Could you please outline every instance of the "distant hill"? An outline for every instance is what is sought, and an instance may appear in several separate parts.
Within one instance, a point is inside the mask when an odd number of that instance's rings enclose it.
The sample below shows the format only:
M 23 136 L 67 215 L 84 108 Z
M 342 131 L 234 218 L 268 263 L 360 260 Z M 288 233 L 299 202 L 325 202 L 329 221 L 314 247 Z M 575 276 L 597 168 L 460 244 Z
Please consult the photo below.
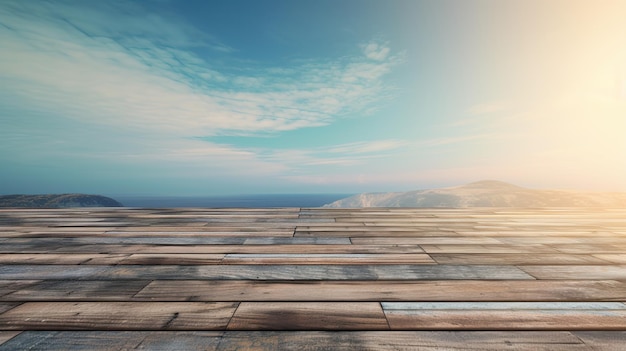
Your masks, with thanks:
M 50 195 L 10 195 L 0 196 L 0 208 L 14 207 L 25 208 L 58 208 L 81 207 L 122 207 L 123 205 L 115 200 L 110 198 L 98 195 L 76 194 L 54 194 Z
M 537 190 L 525 188 L 499 181 L 491 180 L 486 180 L 455 187 L 405 192 L 383 193 L 367 193 L 359 194 L 327 204 L 323 207 L 336 208 L 382 207 L 446 207 L 451 208 L 474 207 L 612 207 L 626 207 L 626 193 L 586 193 L 570 191 L 544 190 Z

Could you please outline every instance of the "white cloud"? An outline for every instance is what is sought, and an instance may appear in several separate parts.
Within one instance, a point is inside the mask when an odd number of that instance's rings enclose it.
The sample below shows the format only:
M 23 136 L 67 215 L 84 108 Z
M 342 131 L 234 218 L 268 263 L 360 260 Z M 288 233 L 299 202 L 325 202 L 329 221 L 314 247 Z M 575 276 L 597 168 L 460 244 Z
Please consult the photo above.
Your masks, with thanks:
M 331 153 L 350 154 L 357 154 L 374 153 L 393 150 L 407 145 L 408 143 L 404 141 L 398 140 L 378 140 L 380 141 L 360 142 L 352 143 L 329 147 L 327 151 Z
M 52 164 L 57 160 L 88 161 L 112 167 L 143 167 L 163 176 L 170 175 L 211 179 L 221 174 L 240 175 L 251 169 L 258 175 L 295 174 L 322 166 L 354 166 L 399 146 L 399 141 L 366 142 L 306 150 L 245 149 L 232 145 L 222 145 L 195 138 L 217 135 L 250 135 L 326 125 L 343 116 L 371 110 L 391 95 L 382 78 L 402 59 L 391 54 L 387 45 L 380 44 L 364 48 L 363 56 L 343 57 L 321 61 L 305 60 L 283 67 L 266 67 L 250 62 L 245 67 L 234 57 L 229 57 L 236 67 L 215 66 L 207 57 L 197 56 L 195 48 L 209 48 L 217 55 L 235 55 L 236 50 L 182 23 L 155 15 L 123 1 L 67 4 L 62 1 L 50 2 L 5 1 L 0 4 L 0 81 L 0 110 L 2 121 L 0 159 L 14 159 L 17 154 L 21 163 Z
M 278 162 L 287 166 L 292 173 L 297 173 L 303 171 L 310 171 L 311 167 L 329 165 L 342 166 L 347 167 L 366 164 L 372 159 L 384 157 L 388 151 L 394 150 L 410 144 L 401 140 L 379 140 L 373 141 L 359 142 L 306 149 L 259 149 L 253 150 L 256 154 L 260 155 L 261 159 L 270 162 Z
M 385 44 L 377 43 L 379 42 L 372 41 L 362 46 L 364 54 L 368 58 L 372 60 L 378 61 L 382 61 L 386 59 L 389 55 L 390 51 L 389 47 Z
M 502 140 L 504 136 L 493 133 L 490 134 L 470 134 L 458 136 L 444 136 L 436 138 L 426 139 L 420 141 L 415 144 L 423 147 L 431 147 L 447 145 L 454 144 L 460 144 L 472 142 Z
M 389 54 L 389 48 L 381 44 L 370 44 L 364 49 L 365 57 L 340 58 L 326 62 L 307 62 L 288 69 L 246 68 L 235 74 L 222 72 L 188 48 L 212 42 L 191 28 L 175 25 L 156 15 L 145 14 L 130 6 L 119 8 L 109 5 L 99 5 L 95 11 L 87 6 L 35 6 L 29 2 L 10 2 L 0 8 L 0 17 L 4 26 L 0 27 L 0 39 L 5 47 L 0 54 L 0 77 L 7 82 L 0 90 L 7 99 L 17 99 L 30 106 L 78 120 L 132 129 L 165 132 L 180 136 L 201 135 L 207 136 L 230 131 L 248 133 L 289 130 L 306 127 L 325 125 L 342 116 L 368 109 L 386 96 L 382 78 L 399 60 Z M 116 20 L 116 26 L 108 25 L 110 20 Z

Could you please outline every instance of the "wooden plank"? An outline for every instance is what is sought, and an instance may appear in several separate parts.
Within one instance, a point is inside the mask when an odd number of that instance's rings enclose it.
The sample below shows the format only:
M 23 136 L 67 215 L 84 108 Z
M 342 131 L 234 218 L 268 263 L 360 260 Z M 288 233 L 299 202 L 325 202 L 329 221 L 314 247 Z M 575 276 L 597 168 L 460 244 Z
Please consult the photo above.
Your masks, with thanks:
M 439 264 L 459 264 L 463 265 L 480 264 L 493 264 L 502 265 L 506 264 L 517 265 L 547 265 L 590 264 L 610 265 L 612 263 L 590 255 L 549 254 L 491 254 L 478 254 L 474 253 L 460 254 L 443 254 L 433 253 L 429 255 Z
M 161 350 L 324 350 L 332 349 L 345 350 L 405 350 L 414 349 L 435 351 L 436 350 L 531 350 L 536 351 L 558 350 L 589 351 L 593 344 L 595 350 L 609 349 L 605 346 L 622 346 L 618 342 L 623 337 L 620 332 L 603 332 L 607 338 L 596 337 L 588 346 L 576 337 L 581 334 L 585 337 L 599 332 L 529 331 L 512 332 L 476 331 L 441 332 L 435 331 L 374 331 L 370 332 L 276 331 L 179 332 L 145 331 L 26 331 L 1 347 L 7 350 L 35 350 L 44 344 L 47 351 L 108 350 L 156 349 Z M 614 341 L 611 345 L 607 342 L 612 336 Z
M 603 253 L 609 253 L 620 254 L 626 252 L 626 246 L 622 245 L 600 244 L 552 244 L 549 246 L 560 252 L 566 253 L 577 254 L 585 254 L 591 252 L 600 254 Z
M 365 302 L 358 303 L 350 302 L 339 303 L 329 302 L 308 302 L 304 303 L 290 302 L 241 302 L 228 326 L 228 330 L 387 330 L 388 326 L 380 304 Z
M 245 239 L 244 244 L 247 245 L 312 245 L 310 244 L 319 245 L 348 245 L 353 244 L 348 237 L 323 238 L 313 237 L 255 237 Z
M 626 301 L 626 282 L 614 281 L 560 281 L 524 280 L 483 281 L 471 280 L 448 281 L 444 280 L 428 281 L 309 281 L 287 282 L 243 281 L 156 280 L 152 282 L 134 296 L 134 299 L 160 301 Z
M 0 265 L 0 280 L 35 280 L 39 279 L 107 280 L 159 279 L 182 280 L 439 280 L 485 280 L 503 279 L 508 280 L 534 280 L 535 278 L 516 267 L 504 265 L 208 265 L 186 266 L 161 265 L 157 266 L 125 265 L 110 266 L 86 265 L 75 266 L 69 265 Z M 547 267 L 545 266 L 523 266 L 527 267 Z
M 378 265 L 376 266 L 371 266 L 378 280 L 484 280 L 502 279 L 505 280 L 519 280 L 534 279 L 533 277 L 524 273 L 516 267 L 507 265 L 403 265 Z
M 573 230 L 569 229 L 555 230 L 554 229 L 550 230 L 542 229 L 544 230 L 501 230 L 489 231 L 472 229 L 464 230 L 457 230 L 459 229 L 453 231 L 461 236 L 475 237 L 479 237 L 483 236 L 500 238 L 505 237 L 552 237 L 556 236 L 579 237 L 591 237 L 595 236 L 600 237 L 615 237 L 615 233 L 604 230 Z
M 48 280 L 15 289 L 13 292 L 1 297 L 5 301 L 127 301 L 131 300 L 133 296 L 147 286 L 150 281 L 144 280 L 118 281 L 86 281 L 64 280 Z
M 87 279 L 99 276 L 104 278 L 111 268 L 107 266 L 86 266 L 64 265 L 2 265 L 0 268 L 0 280 L 26 280 L 49 279 L 66 279 L 70 280 L 83 279 Z
M 0 247 L 0 252 L 16 253 L 15 252 L 38 254 L 49 254 L 53 252 L 59 254 L 96 254 L 100 253 L 115 254 L 192 254 L 213 254 L 236 253 L 244 254 L 257 253 L 424 253 L 419 245 L 389 245 L 385 246 L 375 245 L 317 245 L 313 244 L 305 245 L 293 244 L 291 245 L 167 245 L 71 245 L 55 247 L 48 247 L 41 245 L 8 245 Z M 86 261 L 91 256 L 85 256 Z
M 221 263 L 225 256 L 224 254 L 196 254 L 192 253 L 188 254 L 182 253 L 178 254 L 166 253 L 164 254 L 134 254 L 125 258 L 119 263 L 123 265 L 196 265 L 217 264 Z
M 237 305 L 233 303 L 180 302 L 175 303 L 159 302 L 28 302 L 0 315 L 0 330 L 148 330 L 221 330 L 225 329 Z
M 540 237 L 497 237 L 497 239 L 500 243 L 516 245 L 535 244 L 580 244 L 611 244 L 626 245 L 626 237 L 616 235 L 599 237 L 593 234 L 587 237 L 572 237 L 566 236 L 567 232 L 560 235 L 555 235 Z
M 435 330 L 439 329 L 450 330 L 622 330 L 626 329 L 626 306 L 621 303 L 571 303 L 563 302 L 541 303 L 495 303 L 381 303 L 392 330 Z
M 591 350 L 575 336 L 568 332 L 560 331 L 550 332 L 532 331 L 510 332 L 476 331 L 468 332 L 461 331 L 455 332 L 419 331 L 372 331 L 368 332 L 358 331 L 349 332 L 299 331 L 282 332 L 278 331 L 251 332 L 239 331 L 226 331 L 220 343 L 219 350 L 416 350 L 433 351 L 456 350 L 492 350 L 578 351 Z
M 0 255 L 0 264 L 61 264 L 65 265 L 72 264 L 117 264 L 129 255 L 124 254 L 96 254 L 92 253 L 88 254 L 52 254 L 40 253 L 28 254 L 24 253 L 20 254 L 5 254 Z
M 511 245 L 476 245 L 469 244 L 465 245 L 420 245 L 425 252 L 429 253 L 463 253 L 467 254 L 474 253 L 493 253 L 520 254 L 559 253 L 559 252 L 548 246 L 540 244 L 534 245 L 521 245 L 517 246 Z
M 381 302 L 384 311 L 425 311 L 448 310 L 484 311 L 491 310 L 506 310 L 510 311 L 527 310 L 585 310 L 598 311 L 602 310 L 611 311 L 626 311 L 626 304 L 619 302 L 521 302 L 517 301 L 513 302 L 488 302 Z
M 334 265 L 343 264 L 436 264 L 427 254 L 229 254 L 224 257 L 222 264 L 272 264 L 276 265 L 311 264 L 330 264 Z
M 316 231 L 307 231 L 299 230 L 295 232 L 295 237 L 348 237 L 352 238 L 381 237 L 435 237 L 454 235 L 454 232 L 449 230 L 441 230 L 437 228 L 431 228 L 430 230 L 420 231 L 412 229 L 391 231 L 389 230 L 374 230 L 370 231 L 354 230 L 350 231 L 346 230 L 342 231 L 324 231 L 320 232 Z
M 200 231 L 183 231 L 179 229 L 170 231 L 158 231 L 149 227 L 144 230 L 123 231 L 121 230 L 116 230 L 108 231 L 103 234 L 94 233 L 94 235 L 102 236 L 123 237 L 136 237 L 142 235 L 148 235 L 152 237 L 170 237 L 174 236 L 179 237 L 241 237 L 245 238 L 258 236 L 259 237 L 266 237 L 270 236 L 281 237 L 293 237 L 293 229 L 263 230 L 257 227 L 247 228 L 239 228 L 235 227 L 231 228 L 214 228 L 214 230 L 208 230 L 204 229 Z
M 164 237 L 143 236 L 129 237 L 95 236 L 73 237 L 52 236 L 48 237 L 26 238 L 2 238 L 4 244 L 32 244 L 51 247 L 85 245 L 102 245 L 104 244 L 127 245 L 221 245 L 225 244 L 232 245 L 239 245 L 244 243 L 247 239 L 243 237 L 221 237 L 217 236 L 193 237 L 180 237 L 173 235 Z
M 170 265 L 148 266 L 135 265 L 101 266 L 44 265 L 9 265 L 0 267 L 0 279 L 15 280 L 51 279 L 58 280 L 119 280 L 152 279 L 165 279 L 230 280 L 234 279 L 269 280 L 362 280 L 376 279 L 378 276 L 369 265 L 352 266 L 332 265 L 234 265 L 188 266 Z
M 437 237 L 367 237 L 351 238 L 352 243 L 356 245 L 421 245 L 430 244 L 434 245 L 445 244 L 461 245 L 466 244 L 503 244 L 498 239 L 486 237 L 479 237 L 475 238 L 469 237 L 439 236 Z
M 598 266 L 590 265 L 520 265 L 519 268 L 537 279 L 557 279 L 574 280 L 578 279 L 595 280 L 626 280 L 626 265 L 596 265 Z
M 108 331 L 75 331 L 71 332 L 67 331 L 24 331 L 12 339 L 0 345 L 0 350 L 34 350 L 57 351 L 93 351 L 126 350 L 134 350 L 136 346 L 140 345 L 142 341 L 147 335 L 148 332 Z M 1 333 L 12 333 L 10 332 L 0 332 Z
M 147 332 L 144 339 L 136 348 L 142 350 L 169 350 L 173 351 L 184 350 L 216 350 L 221 342 L 224 332 L 208 331 L 200 331 L 186 332 L 179 331 L 177 332 Z

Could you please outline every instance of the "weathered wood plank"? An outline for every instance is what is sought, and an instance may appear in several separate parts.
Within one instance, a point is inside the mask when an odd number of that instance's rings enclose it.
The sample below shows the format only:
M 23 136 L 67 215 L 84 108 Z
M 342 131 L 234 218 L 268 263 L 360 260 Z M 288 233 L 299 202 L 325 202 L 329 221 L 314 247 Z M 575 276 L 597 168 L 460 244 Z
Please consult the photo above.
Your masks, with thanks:
M 591 350 L 575 336 L 568 332 L 541 332 L 532 331 L 510 332 L 477 331 L 469 332 L 463 331 L 453 332 L 409 331 L 372 331 L 368 332 L 358 331 L 349 332 L 297 331 L 288 332 L 272 331 L 257 332 L 226 331 L 221 341 L 218 350 L 366 350 L 374 351 L 379 350 L 412 350 L 435 351 L 464 350 L 496 350 L 571 351 Z
M 456 245 L 473 244 L 504 244 L 496 238 L 482 237 L 473 238 L 471 237 L 457 237 L 453 236 L 435 237 L 418 237 L 359 237 L 351 238 L 352 243 L 356 245 L 425 245 L 429 244 L 433 245 L 448 244 Z
M 565 244 L 609 244 L 626 245 L 626 237 L 617 235 L 607 236 L 599 236 L 592 234 L 587 237 L 570 237 L 566 235 L 569 233 L 563 233 L 560 235 L 554 235 L 539 237 L 497 237 L 491 238 L 497 240 L 502 244 L 522 245 L 529 244 L 556 244 L 560 245 Z
M 179 237 L 175 235 L 163 237 L 144 236 L 130 237 L 95 236 L 69 237 L 56 236 L 31 238 L 4 238 L 2 242 L 6 244 L 26 244 L 52 247 L 86 245 L 148 245 L 209 245 L 239 245 L 244 243 L 247 239 L 244 237 L 222 237 L 216 236 L 194 237 Z M 262 240 L 268 238 L 258 238 Z M 292 238 L 283 238 L 287 240 Z
M 597 228 L 589 230 L 576 230 L 564 228 L 557 230 L 556 228 L 531 230 L 529 227 L 525 230 L 495 230 L 489 231 L 473 229 L 463 230 L 454 230 L 454 232 L 460 236 L 475 237 L 480 237 L 484 236 L 491 237 L 495 237 L 499 239 L 505 237 L 526 237 L 530 238 L 535 237 L 556 237 L 560 236 L 575 237 L 605 237 L 610 238 L 615 237 L 615 233 L 603 229 L 599 230 Z
M 321 238 L 315 237 L 254 237 L 245 239 L 244 244 L 247 245 L 312 245 L 310 244 L 319 245 L 348 245 L 353 244 L 348 237 Z
M 188 350 L 216 350 L 221 343 L 224 332 L 210 331 L 205 331 L 183 332 L 179 331 L 177 332 L 149 332 L 145 333 L 145 337 L 136 348 L 140 350 L 169 350 L 173 351 Z
M 129 256 L 126 254 L 99 254 L 95 253 L 81 254 L 58 254 L 36 253 L 6 254 L 7 253 L 0 255 L 0 264 L 60 264 L 64 265 L 73 264 L 115 264 L 120 262 Z
M 22 287 L 16 287 L 12 292 L 2 296 L 2 300 L 7 301 L 131 301 L 134 296 L 151 282 L 147 280 L 115 281 L 86 281 L 64 280 L 48 280 Z
M 626 301 L 626 282 L 614 281 L 546 281 L 538 280 L 516 281 L 511 280 L 495 281 L 462 280 L 456 281 L 437 280 L 433 281 L 309 281 L 287 282 L 239 281 L 157 280 L 152 282 L 133 297 L 139 300 L 170 301 Z M 36 286 L 28 290 L 35 290 Z
M 607 279 L 622 280 L 626 280 L 626 265 L 598 265 L 596 266 L 584 265 L 520 265 L 519 268 L 537 279 L 541 279 L 590 280 L 603 280 Z
M 380 304 L 365 302 L 360 303 L 348 302 L 343 303 L 323 302 L 309 302 L 305 303 L 289 302 L 241 302 L 228 326 L 228 330 L 388 330 L 388 325 L 382 310 Z
M 69 256 L 64 259 L 61 255 L 59 260 L 71 260 L 69 264 L 79 264 L 81 258 L 87 260 L 96 254 L 101 253 L 128 255 L 129 254 L 210 254 L 235 253 L 245 254 L 256 253 L 424 253 L 419 245 L 352 245 L 348 244 L 338 245 L 297 244 L 285 245 L 157 245 L 115 245 L 111 244 L 99 245 L 60 245 L 51 247 L 44 245 L 30 245 L 20 244 L 18 245 L 6 245 L 0 246 L 0 251 L 11 254 L 18 252 L 22 254 L 29 253 L 34 255 L 39 254 L 47 254 L 51 256 L 51 252 L 58 254 L 82 254 L 88 256 Z M 44 261 L 46 256 L 41 256 L 40 260 Z M 10 257 L 5 261 L 10 262 Z M 64 263 L 54 262 L 58 264 Z
M 376 266 L 371 266 L 373 270 L 377 275 L 377 280 L 475 280 L 473 279 L 481 280 L 485 279 L 490 280 L 496 279 L 503 280 L 518 280 L 535 279 L 524 273 L 516 267 L 505 265 L 400 265 L 378 265 Z
M 513 254 L 489 253 L 485 254 L 479 253 L 469 253 L 465 254 L 461 253 L 449 254 L 445 254 L 431 253 L 430 255 L 438 264 L 459 264 L 463 265 L 480 264 L 493 264 L 502 265 L 506 264 L 517 265 L 537 265 L 590 264 L 609 265 L 612 263 L 590 255 L 550 254 L 537 253 L 531 254 Z
M 600 254 L 605 253 L 621 254 L 626 252 L 626 245 L 599 244 L 552 244 L 549 246 L 560 252 L 574 254 L 585 254 L 591 252 Z
M 166 253 L 162 254 L 133 254 L 128 256 L 118 263 L 120 264 L 125 265 L 195 265 L 220 264 L 224 258 L 226 254 L 206 254 L 184 253 Z
M 275 237 L 292 237 L 294 232 L 295 226 L 292 228 L 273 228 L 273 230 L 267 230 L 260 226 L 246 227 L 239 227 L 234 226 L 230 227 L 203 227 L 198 230 L 182 230 L 178 227 L 174 227 L 167 231 L 163 230 L 159 231 L 158 229 L 150 227 L 142 228 L 133 228 L 133 230 L 111 230 L 104 233 L 105 236 L 121 237 L 134 237 L 148 235 L 155 237 L 169 237 L 173 236 L 180 237 L 242 237 L 246 238 L 255 236 L 262 237 L 274 236 Z
M 448 310 L 486 311 L 491 310 L 506 310 L 510 311 L 527 310 L 587 310 L 598 311 L 602 310 L 611 311 L 626 311 L 626 304 L 619 302 L 521 302 L 517 301 L 513 302 L 488 302 L 382 302 L 383 311 L 425 311 Z
M 626 329 L 626 306 L 621 303 L 579 303 L 554 302 L 550 303 L 381 303 L 392 330 L 434 330 L 438 329 L 451 330 L 622 330 Z
M 445 253 L 450 254 L 454 253 L 469 254 L 489 253 L 516 254 L 532 254 L 549 253 L 558 254 L 558 251 L 548 246 L 540 244 L 532 245 L 521 245 L 517 246 L 511 245 L 474 245 L 470 244 L 464 245 L 430 245 L 420 245 L 425 252 L 430 254 L 433 253 Z
M 211 265 L 181 266 L 164 265 L 144 266 L 123 265 L 111 266 L 87 265 L 74 266 L 70 265 L 0 265 L 0 280 L 36 280 L 40 279 L 57 280 L 69 279 L 74 280 L 131 280 L 135 279 L 204 280 L 476 280 L 534 280 L 535 278 L 516 267 L 504 265 L 339 265 Z
M 270 264 L 279 265 L 308 264 L 410 264 L 436 264 L 427 254 L 330 254 L 302 254 L 229 254 L 225 256 L 222 262 L 224 264 Z
M 593 344 L 595 350 L 603 350 L 611 336 L 617 341 L 623 340 L 618 332 L 604 332 L 609 337 L 603 338 L 597 337 L 587 345 L 577 338 L 578 335 L 588 336 L 598 332 L 524 331 L 516 332 L 472 331 L 445 332 L 429 331 L 380 331 L 364 332 L 360 331 L 342 332 L 306 331 L 228 331 L 224 332 L 116 331 L 27 331 L 1 346 L 0 350 L 38 350 L 44 347 L 48 351 L 83 351 L 149 349 L 174 351 L 181 350 L 317 350 L 423 350 L 427 351 L 460 350 L 506 350 L 569 351 L 590 351 Z M 610 346 L 621 346 L 618 342 Z
M 175 303 L 159 302 L 27 302 L 0 315 L 0 330 L 221 330 L 225 329 L 237 305 L 232 303 L 179 302 Z
M 441 230 L 437 228 L 430 228 L 429 230 L 421 231 L 412 229 L 391 231 L 390 230 L 368 231 L 355 230 L 347 231 L 349 230 L 339 231 L 324 231 L 320 232 L 316 231 L 305 231 L 299 230 L 295 232 L 295 237 L 347 237 L 354 238 L 381 237 L 437 237 L 454 235 L 454 232 L 449 230 Z
M 134 350 L 142 341 L 146 337 L 148 332 L 108 331 L 75 331 L 71 332 L 51 331 L 25 331 L 0 346 L 0 350 L 67 351 L 93 351 L 126 350 Z M 10 332 L 0 332 L 1 333 L 12 333 Z

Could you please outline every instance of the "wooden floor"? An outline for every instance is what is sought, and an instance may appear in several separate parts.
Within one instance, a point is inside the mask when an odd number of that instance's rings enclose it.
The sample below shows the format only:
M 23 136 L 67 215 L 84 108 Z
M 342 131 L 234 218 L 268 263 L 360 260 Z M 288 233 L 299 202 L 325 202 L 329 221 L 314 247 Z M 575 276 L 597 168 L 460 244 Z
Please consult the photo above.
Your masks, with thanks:
M 283 349 L 304 350 L 626 350 L 626 209 L 296 209 L 123 209 L 102 208 L 54 210 L 0 209 L 0 350 L 278 350 Z

